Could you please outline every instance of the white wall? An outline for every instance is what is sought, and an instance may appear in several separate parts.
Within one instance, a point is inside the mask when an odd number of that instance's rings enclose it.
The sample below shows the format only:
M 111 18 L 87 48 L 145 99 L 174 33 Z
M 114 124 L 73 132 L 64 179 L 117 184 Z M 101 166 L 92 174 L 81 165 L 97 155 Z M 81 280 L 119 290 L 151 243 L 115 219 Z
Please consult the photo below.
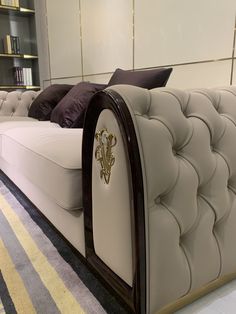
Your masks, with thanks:
M 104 83 L 108 81 L 113 71 L 118 67 L 125 69 L 135 69 L 150 68 L 162 66 L 173 66 L 173 71 L 167 86 L 183 88 L 194 87 L 208 87 L 229 84 L 232 64 L 232 55 L 236 8 L 236 0 L 178 0 L 76 0 L 41 0 L 36 9 L 36 14 L 41 23 L 37 23 L 39 38 L 48 37 L 48 46 L 42 45 L 42 47 L 47 53 L 39 52 L 40 59 L 44 58 L 41 74 L 42 81 L 44 86 L 53 83 L 76 83 L 82 80 Z M 234 74 L 234 84 L 236 79 Z

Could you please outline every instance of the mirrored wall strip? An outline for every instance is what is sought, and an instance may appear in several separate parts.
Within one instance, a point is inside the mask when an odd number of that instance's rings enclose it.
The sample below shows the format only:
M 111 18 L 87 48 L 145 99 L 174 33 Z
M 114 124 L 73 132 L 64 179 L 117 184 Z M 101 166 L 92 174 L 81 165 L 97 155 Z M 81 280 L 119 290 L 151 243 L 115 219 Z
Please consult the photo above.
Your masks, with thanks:
M 79 0 L 79 15 L 80 31 L 80 42 L 81 58 L 81 66 L 82 82 L 84 79 L 84 70 L 83 66 L 84 62 L 83 53 L 83 43 L 82 28 L 82 21 L 81 6 L 81 0 Z
M 132 67 L 134 71 L 135 68 L 135 0 L 132 0 L 132 50 L 133 48 L 132 55 Z
M 142 70 L 155 69 L 163 67 L 173 67 L 189 65 L 202 64 L 207 63 L 218 62 L 227 61 L 231 61 L 232 59 L 232 57 L 229 57 L 225 58 L 213 59 L 197 61 L 183 63 L 169 64 L 155 66 L 151 67 L 137 68 L 134 70 Z
M 159 65 L 151 67 L 146 67 L 133 69 L 136 71 L 143 70 L 155 69 L 165 67 L 173 67 L 189 65 L 201 64 L 214 62 L 231 61 L 232 57 L 228 57 L 226 58 L 214 59 L 198 61 L 182 63 L 172 64 Z M 109 75 L 113 74 L 113 70 L 112 72 L 108 72 L 92 73 L 84 75 L 87 77 L 90 76 L 94 76 Z M 126 69 L 129 70 L 134 70 L 132 69 Z
M 81 79 L 84 77 L 81 75 L 76 75 L 74 76 L 67 76 L 55 77 L 51 77 L 51 81 L 54 80 L 60 80 L 67 79 L 71 79 L 76 78 Z M 45 81 L 47 81 L 46 79 Z
M 234 67 L 235 59 L 234 61 L 235 57 L 234 59 L 235 55 L 235 51 L 236 35 L 236 13 L 235 15 L 235 19 L 234 30 L 233 34 L 234 32 L 233 39 L 232 54 L 231 72 L 230 79 L 230 85 L 234 84 L 233 83 L 234 71 Z
M 139 68 L 134 69 L 135 71 L 144 70 L 155 69 L 163 67 L 172 67 L 185 66 L 199 64 L 209 63 L 216 62 L 231 61 L 232 59 L 232 57 L 228 57 L 228 58 L 215 59 L 198 61 L 192 62 L 183 63 L 173 64 L 169 64 L 154 66 L 153 67 Z M 51 80 L 53 80 L 68 79 L 73 78 L 81 78 L 81 79 L 86 76 L 87 77 L 100 76 L 107 75 L 111 75 L 114 73 L 112 72 L 101 72 L 99 73 L 92 73 L 84 75 L 68 76 L 55 77 L 51 77 Z M 236 57 L 234 57 L 234 60 L 236 60 Z M 49 80 L 44 80 L 47 81 Z
M 52 72 L 51 69 L 51 57 L 50 52 L 49 41 L 50 43 L 49 38 L 49 32 L 48 19 L 48 15 L 47 4 L 46 0 L 44 0 L 44 7 L 46 18 L 45 16 L 46 28 L 47 40 L 48 58 L 49 71 L 50 79 L 50 85 L 51 83 Z M 43 88 L 44 90 L 44 85 Z

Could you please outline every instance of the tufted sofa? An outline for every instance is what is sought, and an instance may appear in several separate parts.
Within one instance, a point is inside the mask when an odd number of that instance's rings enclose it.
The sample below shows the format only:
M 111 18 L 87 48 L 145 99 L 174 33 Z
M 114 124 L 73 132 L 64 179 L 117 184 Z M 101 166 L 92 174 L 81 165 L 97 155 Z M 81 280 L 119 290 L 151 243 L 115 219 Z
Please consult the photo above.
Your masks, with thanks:
M 81 164 L 81 148 L 83 129 L 62 129 L 58 124 L 47 121 L 40 121 L 28 117 L 28 110 L 33 100 L 37 97 L 40 92 L 30 91 L 21 92 L 17 91 L 10 92 L 0 91 L 0 165 L 1 169 L 26 195 L 76 249 L 83 255 L 85 255 L 84 241 L 84 234 L 82 204 L 82 186 L 81 179 L 82 175 Z
M 136 87 L 123 85 L 113 87 L 97 94 L 93 99 L 87 112 L 84 133 L 83 153 L 90 157 L 83 161 L 84 187 L 87 196 L 84 201 L 86 254 L 88 261 L 136 313 L 173 313 L 180 307 L 229 280 L 236 277 L 236 170 L 236 87 L 231 87 L 212 90 L 203 89 L 184 91 L 165 88 L 155 89 L 150 91 Z M 104 145 L 112 150 L 110 181 L 107 185 L 101 166 L 101 159 L 97 152 Z M 110 158 L 103 158 L 108 162 Z
M 87 262 L 127 305 L 130 311 L 136 313 L 174 313 L 177 309 L 236 277 L 236 251 L 234 243 L 236 239 L 236 151 L 235 147 L 236 133 L 236 87 L 185 91 L 163 88 L 149 90 L 127 85 L 116 85 L 94 95 L 87 111 L 84 129 L 63 129 L 54 123 L 38 121 L 27 117 L 27 111 L 33 98 L 38 95 L 34 92 L 0 92 L 0 164 L 2 169 L 79 252 L 86 257 Z

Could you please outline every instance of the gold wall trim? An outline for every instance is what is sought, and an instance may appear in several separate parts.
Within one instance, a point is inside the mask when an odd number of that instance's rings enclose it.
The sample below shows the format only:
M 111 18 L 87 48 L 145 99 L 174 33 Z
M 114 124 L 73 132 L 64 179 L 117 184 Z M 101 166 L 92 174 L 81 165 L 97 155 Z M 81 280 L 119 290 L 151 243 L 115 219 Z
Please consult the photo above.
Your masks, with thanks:
M 95 139 L 97 140 L 98 144 L 95 151 L 95 159 L 99 162 L 101 167 L 100 174 L 100 178 L 103 179 L 106 184 L 109 184 L 111 175 L 111 169 L 115 162 L 115 158 L 112 151 L 112 148 L 116 145 L 117 141 L 116 136 L 108 132 L 106 128 L 99 130 L 95 135 Z
M 235 59 L 234 61 L 235 53 L 236 37 L 236 14 L 235 16 L 235 24 L 233 38 L 232 54 L 231 72 L 230 79 L 230 85 L 234 84 L 233 83 L 234 71 L 234 65 Z

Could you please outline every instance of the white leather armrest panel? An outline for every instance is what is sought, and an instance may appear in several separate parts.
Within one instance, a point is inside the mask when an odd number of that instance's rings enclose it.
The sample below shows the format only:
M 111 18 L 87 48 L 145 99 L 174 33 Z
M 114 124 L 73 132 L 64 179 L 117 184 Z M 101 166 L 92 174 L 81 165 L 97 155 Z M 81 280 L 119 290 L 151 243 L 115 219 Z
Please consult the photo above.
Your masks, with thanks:
M 132 206 L 132 202 L 130 190 L 130 185 L 129 170 L 127 160 L 127 151 L 124 146 L 121 133 L 115 117 L 111 110 L 105 109 L 100 114 L 97 125 L 96 132 L 106 128 L 108 132 L 114 134 L 117 140 L 116 144 L 112 149 L 116 161 L 112 167 L 110 181 L 107 185 L 100 176 L 101 165 L 95 158 L 95 152 L 98 142 L 94 140 L 92 175 L 92 205 L 94 245 L 96 254 L 101 258 L 104 263 L 128 284 L 132 286 L 133 271 L 132 268 L 132 256 L 130 206 Z

